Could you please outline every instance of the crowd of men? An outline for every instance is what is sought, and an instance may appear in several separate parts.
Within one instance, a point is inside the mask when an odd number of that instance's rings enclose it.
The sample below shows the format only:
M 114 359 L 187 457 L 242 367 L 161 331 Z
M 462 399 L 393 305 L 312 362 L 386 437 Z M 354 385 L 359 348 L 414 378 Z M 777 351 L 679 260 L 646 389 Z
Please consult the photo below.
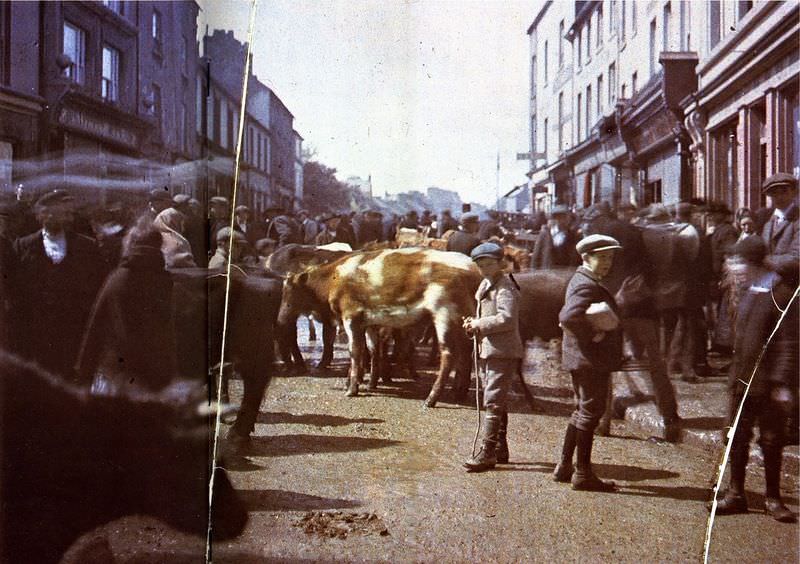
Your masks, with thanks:
M 437 216 L 429 211 L 385 215 L 377 210 L 320 215 L 269 207 L 259 219 L 243 204 L 231 211 L 229 200 L 218 195 L 209 199 L 207 214 L 193 197 L 156 189 L 142 203 L 82 207 L 68 191 L 58 189 L 40 196 L 34 203 L 20 197 L 0 204 L 0 344 L 49 370 L 108 392 L 133 371 L 144 375 L 139 384 L 156 389 L 173 377 L 175 350 L 170 338 L 171 285 L 165 269 L 199 267 L 219 270 L 228 264 L 255 265 L 277 248 L 289 244 L 325 245 L 339 242 L 358 250 L 374 243 L 391 243 L 404 228 L 446 240 L 446 250 L 469 254 L 485 241 L 515 244 L 515 231 L 504 225 L 498 213 L 489 212 L 484 220 L 469 212 L 457 218 L 447 209 Z M 712 351 L 731 358 L 731 405 L 743 393 L 739 386 L 758 351 L 746 345 L 763 343 L 782 299 L 784 307 L 799 278 L 797 179 L 783 172 L 767 179 L 762 190 L 774 205 L 754 211 L 698 201 L 678 203 L 670 208 L 659 203 L 640 209 L 626 203 L 614 209 L 604 202 L 579 211 L 556 204 L 547 215 L 536 213 L 519 233 L 528 234 L 533 269 L 574 268 L 582 263 L 576 244 L 590 235 L 610 237 L 619 244 L 612 267 L 602 285 L 617 297 L 622 324 L 632 357 L 647 357 L 657 405 L 664 420 L 666 440 L 676 440 L 681 423 L 669 374 L 678 372 L 686 383 L 710 374 L 707 358 Z M 787 429 L 796 433 L 797 389 L 797 321 L 777 337 L 764 365 L 769 373 L 749 392 L 759 398 L 746 413 L 732 456 L 737 469 L 722 511 L 736 512 L 745 508 L 742 471 L 753 426 L 759 423 L 767 470 L 768 499 L 775 499 L 776 472 Z M 598 423 L 598 433 L 608 432 L 607 416 Z M 787 518 L 778 500 L 771 513 Z M 136 327 L 159 327 L 145 336 Z M 149 364 L 136 361 L 137 355 L 149 358 Z M 794 413 L 794 426 L 784 423 Z M 769 419 L 778 412 L 786 417 Z

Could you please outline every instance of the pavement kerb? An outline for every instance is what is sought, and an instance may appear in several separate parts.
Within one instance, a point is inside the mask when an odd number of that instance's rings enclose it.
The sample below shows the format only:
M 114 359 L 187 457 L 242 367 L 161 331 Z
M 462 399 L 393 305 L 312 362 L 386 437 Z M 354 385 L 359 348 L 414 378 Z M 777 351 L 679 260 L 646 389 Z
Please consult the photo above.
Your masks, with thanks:
M 681 431 L 681 442 L 721 454 L 723 448 L 722 431 L 727 408 L 727 393 L 725 377 L 701 379 L 699 383 L 687 383 L 673 379 L 679 413 L 686 423 Z M 640 402 L 634 400 L 643 393 L 647 395 L 650 388 L 647 372 L 637 371 L 627 371 L 614 373 L 614 399 L 624 405 L 624 420 L 656 436 L 663 437 L 663 422 L 652 399 Z M 800 468 L 800 450 L 796 444 L 784 449 L 783 473 L 796 476 Z M 763 456 L 755 438 L 751 448 L 750 465 L 763 466 Z M 713 424 L 718 418 L 719 424 Z

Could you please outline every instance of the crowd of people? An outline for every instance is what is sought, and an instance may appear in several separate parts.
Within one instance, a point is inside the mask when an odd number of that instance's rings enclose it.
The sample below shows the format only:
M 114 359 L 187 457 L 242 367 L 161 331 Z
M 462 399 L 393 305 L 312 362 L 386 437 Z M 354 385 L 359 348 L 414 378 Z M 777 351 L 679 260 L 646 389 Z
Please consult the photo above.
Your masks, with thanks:
M 66 190 L 49 191 L 32 203 L 22 198 L 0 202 L 0 345 L 68 379 L 88 385 L 97 393 L 112 393 L 128 384 L 156 390 L 170 382 L 176 370 L 170 277 L 166 269 L 256 265 L 277 248 L 290 244 L 323 245 L 342 243 L 355 250 L 376 243 L 391 243 L 403 229 L 445 239 L 447 250 L 470 255 L 488 241 L 515 245 L 515 236 L 526 233 L 533 269 L 577 268 L 595 272 L 587 262 L 586 238 L 597 237 L 613 252 L 613 263 L 600 276 L 591 274 L 588 287 L 602 280 L 602 290 L 615 297 L 613 305 L 633 358 L 647 358 L 656 401 L 669 442 L 678 439 L 681 422 L 669 374 L 678 373 L 685 382 L 696 382 L 711 373 L 707 359 L 712 352 L 730 359 L 730 393 L 732 417 L 751 373 L 759 366 L 733 444 L 731 485 L 717 512 L 745 511 L 744 472 L 753 426 L 759 425 L 767 479 L 767 510 L 778 519 L 790 519 L 778 493 L 781 448 L 789 440 L 796 440 L 798 380 L 797 304 L 790 299 L 799 279 L 797 179 L 783 172 L 766 179 L 762 190 L 773 206 L 753 211 L 697 201 L 637 208 L 627 203 L 614 209 L 605 202 L 577 211 L 558 204 L 546 214 L 535 213 L 520 231 L 504 225 L 499 214 L 464 213 L 457 219 L 448 209 L 437 215 L 428 211 L 386 215 L 376 210 L 319 215 L 273 207 L 257 218 L 246 205 L 231 208 L 229 200 L 218 195 L 209 199 L 207 214 L 198 200 L 156 188 L 139 204 L 113 203 L 86 209 Z M 607 433 L 610 414 L 605 402 L 594 402 L 589 424 L 585 410 L 573 418 L 574 432 L 568 429 L 559 479 L 564 479 L 576 444 L 586 460 L 586 433 Z M 599 368 L 586 372 L 585 352 L 577 342 L 570 347 L 578 355 L 576 392 L 580 400 Z M 791 319 L 783 324 L 761 360 L 761 348 L 786 307 Z M 583 479 L 590 487 L 605 488 L 583 465 Z M 563 319 L 564 328 L 581 327 L 573 315 Z M 494 425 L 500 430 L 504 410 L 498 406 Z

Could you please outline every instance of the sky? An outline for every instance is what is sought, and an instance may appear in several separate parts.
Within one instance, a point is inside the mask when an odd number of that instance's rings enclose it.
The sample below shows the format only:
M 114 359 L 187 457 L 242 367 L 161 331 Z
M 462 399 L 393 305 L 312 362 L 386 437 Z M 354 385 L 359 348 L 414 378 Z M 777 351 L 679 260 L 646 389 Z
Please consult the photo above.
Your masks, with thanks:
M 294 128 L 304 137 L 304 144 L 315 151 L 315 159 L 337 170 L 340 181 L 350 176 L 372 177 L 374 195 L 427 189 L 430 185 L 458 191 L 463 200 L 489 204 L 495 199 L 499 150 L 501 195 L 527 180 L 528 161 L 516 161 L 517 153 L 529 151 L 529 59 L 527 30 L 541 2 L 536 1 L 350 0 L 282 1 L 258 0 L 253 41 L 253 67 L 259 79 L 273 89 L 295 116 Z M 201 0 L 200 30 L 232 29 L 239 40 L 246 41 L 251 1 Z

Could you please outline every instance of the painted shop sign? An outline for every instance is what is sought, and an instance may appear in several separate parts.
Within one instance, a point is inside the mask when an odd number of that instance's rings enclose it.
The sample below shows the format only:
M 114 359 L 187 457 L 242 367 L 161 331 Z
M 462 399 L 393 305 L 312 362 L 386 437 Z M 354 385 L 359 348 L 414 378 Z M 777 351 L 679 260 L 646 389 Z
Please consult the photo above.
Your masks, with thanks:
M 82 111 L 70 108 L 62 108 L 59 114 L 58 123 L 62 126 L 98 137 L 102 139 L 133 148 L 137 147 L 138 141 L 136 134 L 124 128 L 116 126 L 114 124 Z

